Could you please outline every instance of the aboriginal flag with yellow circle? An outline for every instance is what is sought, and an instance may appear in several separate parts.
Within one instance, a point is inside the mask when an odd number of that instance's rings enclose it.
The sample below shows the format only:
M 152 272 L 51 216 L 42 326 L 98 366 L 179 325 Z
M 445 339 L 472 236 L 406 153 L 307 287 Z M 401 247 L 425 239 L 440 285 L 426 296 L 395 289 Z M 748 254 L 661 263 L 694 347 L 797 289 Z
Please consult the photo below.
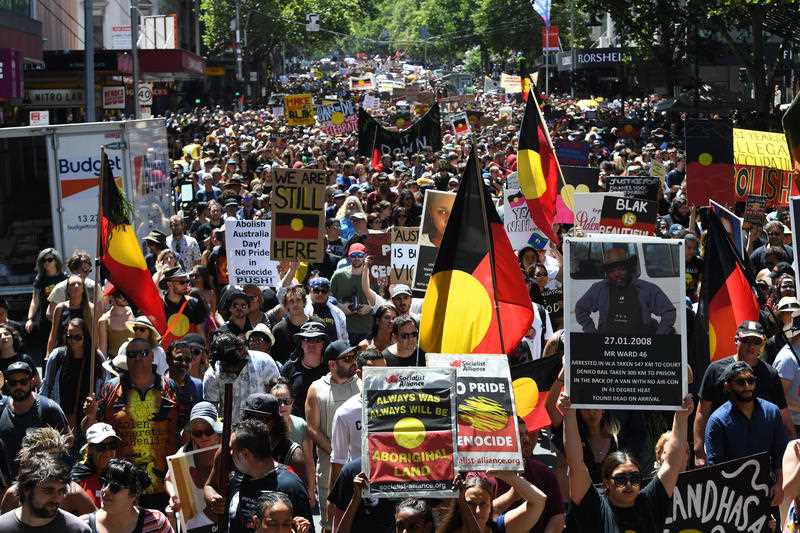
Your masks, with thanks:
M 551 420 L 545 407 L 548 394 L 553 386 L 558 385 L 559 389 L 553 392 L 559 394 L 561 383 L 556 381 L 562 367 L 562 359 L 558 354 L 543 358 L 510 367 L 510 370 L 515 401 L 516 412 L 525 422 L 528 433 L 550 425 Z
M 735 354 L 737 349 L 734 339 L 738 325 L 746 320 L 759 321 L 759 305 L 746 270 L 738 256 L 728 234 L 714 210 L 709 210 L 708 227 L 704 257 L 703 288 L 698 312 L 699 324 L 708 323 L 708 352 L 710 362 Z
M 520 267 L 502 223 L 478 173 L 473 150 L 469 158 L 445 231 L 424 299 L 420 327 L 420 346 L 425 352 L 440 353 L 511 353 L 531 326 L 533 315 L 531 300 Z
M 281 239 L 304 240 L 320 240 L 321 215 L 316 214 L 290 213 L 275 213 L 273 223 L 273 233 L 275 238 Z
M 101 204 L 99 217 L 101 238 L 99 254 L 109 280 L 139 310 L 139 314 L 147 316 L 158 331 L 163 334 L 166 328 L 164 305 L 147 266 L 135 232 L 131 225 L 133 208 L 114 179 L 107 155 L 103 151 L 100 181 Z
M 553 243 L 558 243 L 558 236 L 553 232 L 552 225 L 555 217 L 559 170 L 558 161 L 548 135 L 535 93 L 531 90 L 526 105 L 519 136 L 517 158 L 517 172 L 520 189 L 525 198 L 533 222 Z
M 734 172 L 733 131 L 731 123 L 723 120 L 687 119 L 685 125 L 687 193 L 689 202 L 695 205 L 706 205 L 709 199 L 721 200 L 730 196 L 733 189 Z

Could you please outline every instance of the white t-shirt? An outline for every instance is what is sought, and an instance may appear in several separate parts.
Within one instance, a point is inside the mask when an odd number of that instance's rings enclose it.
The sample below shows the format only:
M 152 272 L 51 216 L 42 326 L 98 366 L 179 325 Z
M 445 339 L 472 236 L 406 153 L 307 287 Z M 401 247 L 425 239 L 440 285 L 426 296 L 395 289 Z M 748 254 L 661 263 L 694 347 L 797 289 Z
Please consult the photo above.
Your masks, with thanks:
M 355 394 L 336 409 L 333 419 L 331 441 L 332 454 L 330 459 L 331 463 L 344 464 L 361 456 L 362 408 L 362 401 L 361 394 Z

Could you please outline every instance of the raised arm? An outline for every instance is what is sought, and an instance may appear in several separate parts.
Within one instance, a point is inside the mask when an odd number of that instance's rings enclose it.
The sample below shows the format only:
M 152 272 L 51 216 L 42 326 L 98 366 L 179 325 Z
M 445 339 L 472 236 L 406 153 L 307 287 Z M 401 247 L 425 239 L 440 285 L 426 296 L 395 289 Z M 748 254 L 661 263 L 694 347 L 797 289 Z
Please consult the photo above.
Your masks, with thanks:
M 564 417 L 563 440 L 567 464 L 569 468 L 568 475 L 570 498 L 573 503 L 579 506 L 592 484 L 590 475 L 583 459 L 583 451 L 580 437 L 575 409 L 571 408 L 570 398 L 565 392 L 559 396 L 558 406 Z
M 508 471 L 493 471 L 488 474 L 503 480 L 510 485 L 523 501 L 520 505 L 508 511 L 505 515 L 505 525 L 507 533 L 526 533 L 530 531 L 539 519 L 545 507 L 547 496 L 538 488 L 514 472 Z
M 687 447 L 687 437 L 688 417 L 694 407 L 692 396 L 688 394 L 683 401 L 682 408 L 674 413 L 671 435 L 665 446 L 665 459 L 657 474 L 668 496 L 672 496 L 679 475 L 685 468 L 688 460 Z

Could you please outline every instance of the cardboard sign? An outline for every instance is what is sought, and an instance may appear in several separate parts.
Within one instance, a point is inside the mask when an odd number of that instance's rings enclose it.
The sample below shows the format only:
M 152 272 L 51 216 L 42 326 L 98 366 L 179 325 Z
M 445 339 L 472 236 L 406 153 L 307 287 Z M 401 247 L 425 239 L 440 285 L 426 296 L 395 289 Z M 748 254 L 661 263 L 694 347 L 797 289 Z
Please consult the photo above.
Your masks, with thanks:
M 580 166 L 562 166 L 562 172 L 566 183 L 562 183 L 559 179 L 559 193 L 556 199 L 556 212 L 555 221 L 559 223 L 573 224 L 574 220 L 574 197 L 575 193 L 584 193 L 593 192 L 598 190 L 599 168 Z
M 365 245 L 370 262 L 370 273 L 374 279 L 385 279 L 389 277 L 391 261 L 391 237 L 388 231 L 382 231 L 376 232 L 370 231 L 366 238 Z
M 640 236 L 597 234 L 581 238 L 565 237 L 564 264 L 565 379 L 567 392 L 576 408 L 678 410 L 688 389 L 687 376 L 685 249 L 683 241 Z
M 390 285 L 398 284 L 413 285 L 415 268 L 416 268 L 418 250 L 419 228 L 413 227 L 390 227 L 391 245 L 391 256 Z
M 451 367 L 456 369 L 456 396 L 458 461 L 455 468 L 460 471 L 521 470 L 523 466 L 516 416 L 516 408 L 507 355 L 487 355 L 437 354 L 427 353 L 427 367 Z
M 358 125 L 358 121 L 356 113 L 355 104 L 351 101 L 344 100 L 334 102 L 329 104 L 316 106 L 316 115 L 322 130 L 329 135 L 340 135 L 357 131 Z
M 531 218 L 527 203 L 520 189 L 516 171 L 508 176 L 504 184 L 503 220 L 505 229 L 513 249 L 519 250 L 528 245 L 532 246 L 537 249 L 544 249 L 549 241 L 546 236 L 536 227 Z
M 607 196 L 615 198 L 623 196 L 619 193 L 583 192 L 574 192 L 574 222 L 575 226 L 579 226 L 585 233 L 604 233 L 601 229 L 601 221 L 604 202 Z
M 520 76 L 501 73 L 500 83 L 500 87 L 504 90 L 506 94 L 513 94 L 520 93 L 522 89 L 521 86 L 521 80 Z
M 677 533 L 691 531 L 713 532 L 744 531 L 760 532 L 766 531 L 770 512 L 770 461 L 767 452 L 703 468 L 681 472 L 672 496 L 672 515 L 666 518 L 663 529 L 664 533 Z
M 380 109 L 380 98 L 368 94 L 364 96 L 362 102 L 362 106 L 366 109 L 375 110 Z
M 555 144 L 556 156 L 561 165 L 576 166 L 582 167 L 588 165 L 589 143 L 584 141 L 560 141 Z
M 730 236 L 740 258 L 743 258 L 744 244 L 743 219 L 739 217 L 734 213 L 723 206 L 712 200 L 708 201 L 712 208 L 720 219 Z
M 618 192 L 622 193 L 626 196 L 655 201 L 657 197 L 659 185 L 659 178 L 652 176 L 608 176 L 608 192 Z
M 315 124 L 315 119 L 313 101 L 313 96 L 309 93 L 301 93 L 303 94 L 286 95 L 284 98 L 284 112 L 288 126 L 310 126 Z
M 278 263 L 271 260 L 268 244 L 271 240 L 272 220 L 239 220 L 227 219 L 225 223 L 225 240 L 229 280 L 229 284 L 234 285 L 254 284 L 260 287 L 276 287 L 280 285 L 280 278 L 277 267 Z
M 454 385 L 456 380 L 454 368 L 402 367 L 364 367 L 362 397 L 362 468 L 368 479 L 368 495 L 374 497 L 402 497 L 449 498 L 455 496 L 452 486 L 455 473 L 454 466 L 457 460 L 456 442 Z
M 470 133 L 470 124 L 466 113 L 460 113 L 450 117 L 450 123 L 453 130 L 456 135 L 464 135 Z
M 302 260 L 314 263 L 323 261 L 325 251 L 324 242 L 324 226 L 325 218 L 324 211 L 328 178 L 327 172 L 318 170 L 277 168 L 274 173 L 273 190 L 270 199 L 272 215 L 271 260 Z
M 656 201 L 643 200 L 637 198 L 606 196 L 603 201 L 600 224 L 601 233 L 636 235 L 654 235 L 657 215 L 657 205 Z
M 188 533 L 208 531 L 216 525 L 216 516 L 207 508 L 203 492 L 207 479 L 197 477 L 197 465 L 196 460 L 198 456 L 208 454 L 211 458 L 221 446 L 217 445 L 211 447 L 172 455 L 167 457 L 168 467 L 181 503 L 179 518 L 182 526 L 182 530 Z
M 745 211 L 743 217 L 744 221 L 754 224 L 763 225 L 765 222 L 765 213 L 769 198 L 764 195 L 751 195 L 747 197 Z
M 419 290 L 426 290 L 435 262 L 444 232 L 456 195 L 453 193 L 428 189 L 425 194 L 418 246 L 417 263 L 415 269 L 415 278 L 413 288 Z

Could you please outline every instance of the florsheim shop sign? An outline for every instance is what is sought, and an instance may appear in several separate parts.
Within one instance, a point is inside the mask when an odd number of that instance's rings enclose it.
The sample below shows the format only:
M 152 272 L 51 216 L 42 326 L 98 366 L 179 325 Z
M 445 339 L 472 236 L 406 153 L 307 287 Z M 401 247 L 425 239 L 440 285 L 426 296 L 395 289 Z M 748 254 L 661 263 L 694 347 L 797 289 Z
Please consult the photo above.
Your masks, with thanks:
M 621 48 L 597 48 L 589 49 L 583 48 L 559 53 L 557 57 L 557 67 L 559 71 L 563 71 L 572 70 L 574 61 L 574 69 L 612 68 L 622 64 L 628 59 Z

